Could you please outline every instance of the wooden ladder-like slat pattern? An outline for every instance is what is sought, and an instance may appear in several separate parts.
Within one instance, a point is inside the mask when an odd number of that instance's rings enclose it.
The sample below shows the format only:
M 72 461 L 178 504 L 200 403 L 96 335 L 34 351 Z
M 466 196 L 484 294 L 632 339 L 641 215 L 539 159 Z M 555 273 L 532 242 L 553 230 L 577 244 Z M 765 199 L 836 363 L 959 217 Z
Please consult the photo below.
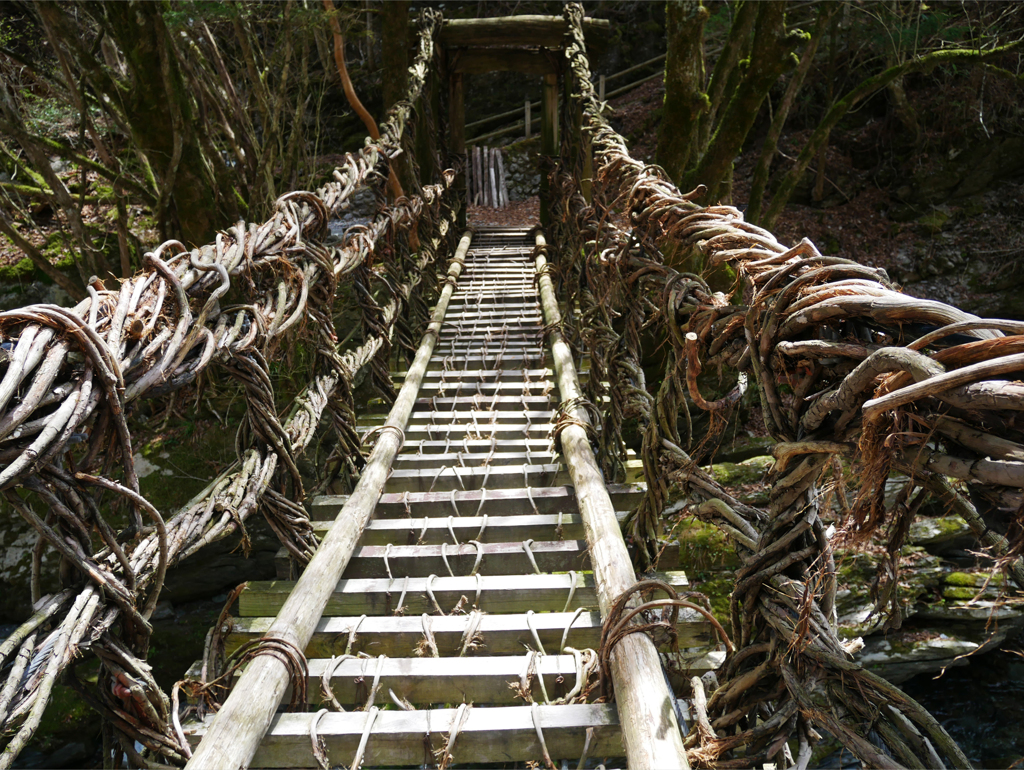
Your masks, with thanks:
M 448 747 L 455 763 L 479 764 L 542 761 L 541 732 L 552 761 L 577 763 L 589 739 L 588 755 L 596 760 L 624 756 L 615 707 L 603 704 L 545 705 L 576 689 L 580 650 L 599 646 L 601 621 L 582 520 L 560 456 L 549 443 L 558 398 L 542 336 L 543 321 L 534 282 L 533 241 L 526 230 L 493 230 L 476 233 L 405 435 L 406 440 L 370 521 L 306 650 L 309 668 L 306 712 L 279 713 L 265 736 L 251 767 L 316 767 L 309 732 L 323 701 L 320 679 L 327 670 L 333 695 L 347 712 L 322 714 L 315 726 L 332 764 L 349 764 L 368 728 L 364 765 L 420 766 Z M 226 641 L 228 652 L 265 633 L 292 588 L 296 567 L 283 551 L 278 560 L 279 580 L 252 584 L 240 597 L 240 615 Z M 709 645 L 708 629 L 696 613 L 681 612 L 678 626 L 681 647 Z M 335 496 L 315 499 L 310 510 L 319 536 L 324 536 L 347 498 Z M 629 483 L 608 486 L 614 506 L 624 512 L 637 503 L 641 488 Z M 701 673 L 719 662 L 718 652 L 689 655 L 690 672 Z M 384 422 L 373 415 L 360 420 L 363 432 Z M 684 588 L 685 575 L 675 571 L 661 577 Z M 369 702 L 388 709 L 376 713 L 361 711 Z M 461 720 L 456 741 L 447 743 L 456 720 Z

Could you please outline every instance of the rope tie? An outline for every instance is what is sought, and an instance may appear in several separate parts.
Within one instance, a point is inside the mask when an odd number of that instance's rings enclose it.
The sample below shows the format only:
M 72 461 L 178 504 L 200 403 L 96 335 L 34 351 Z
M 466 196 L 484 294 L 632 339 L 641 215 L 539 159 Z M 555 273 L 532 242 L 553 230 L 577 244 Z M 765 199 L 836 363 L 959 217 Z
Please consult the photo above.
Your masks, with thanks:
M 564 539 L 563 532 L 563 511 L 559 510 L 557 517 L 557 521 L 555 533 L 559 541 Z
M 539 515 L 539 511 L 537 506 L 533 498 L 532 493 L 532 488 L 528 485 L 525 487 L 526 491 L 528 500 L 530 504 L 532 510 L 534 514 Z
M 474 515 L 479 516 L 484 504 L 486 497 L 487 489 L 481 486 L 480 493 L 480 499 L 476 510 Z M 486 514 L 484 517 L 486 521 Z
M 438 770 L 446 770 L 453 759 L 452 752 L 460 732 L 464 724 L 468 717 L 469 712 L 472 707 L 471 704 L 461 703 L 453 718 L 449 730 L 449 734 L 445 741 L 444 746 L 437 752 L 436 757 L 438 761 Z
M 535 730 L 541 747 L 545 765 L 550 770 L 557 770 L 550 756 L 544 737 L 538 712 L 540 706 L 535 702 L 531 704 L 531 715 Z
M 589 726 L 586 730 L 586 735 L 584 745 L 580 759 L 577 765 L 577 770 L 583 770 L 589 751 L 590 746 L 593 738 L 595 728 Z
M 327 752 L 326 742 L 318 735 L 317 730 L 318 724 L 321 718 L 330 711 L 324 707 L 318 711 L 311 722 L 309 731 L 313 755 L 320 770 L 332 770 Z
M 421 623 L 423 638 L 418 644 L 415 651 L 417 655 L 422 656 L 429 652 L 431 657 L 440 657 L 439 652 L 434 635 L 432 631 L 432 618 L 426 613 L 421 614 Z
M 398 604 L 393 612 L 394 616 L 404 615 L 404 602 L 407 592 L 410 578 L 409 576 L 405 576 Z
M 577 586 L 577 573 L 570 569 L 568 576 L 570 581 L 568 597 L 562 612 L 567 612 L 572 602 Z
M 483 544 L 477 540 L 472 540 L 468 542 L 475 546 L 476 552 L 476 558 L 472 569 L 470 575 L 478 576 L 478 570 L 481 564 L 483 553 Z M 477 598 L 479 599 L 479 588 Z
M 482 522 L 479 530 L 476 536 L 476 541 L 482 541 L 487 525 L 488 519 L 488 515 L 484 514 L 482 518 Z
M 447 548 L 448 544 L 445 542 L 441 544 L 441 554 L 443 562 L 448 572 L 451 577 L 455 577 L 447 557 Z
M 393 703 L 402 710 L 407 711 L 416 711 L 415 707 L 411 703 L 395 693 L 393 689 L 389 688 L 388 693 Z
M 527 625 L 530 632 L 539 652 L 542 654 L 546 654 L 545 649 L 533 624 L 533 615 L 535 614 L 533 610 L 528 610 L 525 616 Z
M 474 575 L 476 579 L 476 592 L 474 604 L 474 608 L 479 608 L 482 590 L 482 576 L 477 573 Z
M 377 657 L 377 664 L 372 683 L 371 688 L 364 710 L 368 710 L 372 708 L 377 693 L 379 689 L 383 666 L 387 655 L 382 654 Z
M 427 577 L 426 591 L 429 598 L 439 615 L 445 615 L 446 613 L 442 610 L 433 593 L 432 588 L 432 583 L 437 577 L 434 573 Z
M 423 521 L 423 525 L 419 536 L 417 540 L 417 545 L 424 543 L 429 527 L 429 521 L 430 521 L 428 517 L 424 517 Z
M 349 770 L 358 770 L 361 766 L 366 747 L 367 746 L 373 725 L 379 712 L 378 707 L 374 706 L 369 709 L 366 722 L 352 763 Z
M 393 582 L 394 580 L 389 564 L 389 556 L 392 548 L 392 544 L 388 543 L 385 548 L 383 559 L 386 572 L 388 576 L 389 580 Z M 389 584 L 389 593 L 391 588 Z
M 453 529 L 453 521 L 454 517 L 452 515 L 448 515 L 447 522 L 448 530 L 452 538 L 453 544 L 457 546 L 459 545 L 459 543 Z
M 466 625 L 462 635 L 459 657 L 464 657 L 468 651 L 477 649 L 478 647 L 482 646 L 483 638 L 479 631 L 482 624 L 482 617 L 483 613 L 478 609 L 474 609 L 468 617 Z
M 566 644 L 569 632 L 574 623 L 585 610 L 586 609 L 580 606 L 575 612 L 564 629 L 559 647 L 560 650 L 566 650 Z
M 599 439 L 596 426 L 601 425 L 601 416 L 596 407 L 582 395 L 562 402 L 557 411 L 556 422 L 549 435 L 553 445 L 557 446 L 562 432 L 566 428 L 572 425 L 579 426 L 586 432 L 588 439 L 591 443 L 597 443 Z M 589 422 L 579 419 L 573 414 L 578 410 L 583 410 L 590 420 Z
M 357 632 L 363 621 L 364 621 L 368 615 L 364 614 L 359 617 L 354 626 L 350 629 L 345 652 L 346 655 L 350 655 L 356 639 Z
M 456 491 L 452 489 L 449 500 L 455 516 L 461 517 L 458 507 L 456 503 Z
M 522 542 L 523 549 L 527 556 L 536 574 L 541 574 L 541 571 L 537 563 L 533 553 L 530 547 L 533 542 L 533 539 L 527 539 Z
M 373 437 L 380 438 L 385 433 L 390 431 L 398 437 L 399 447 L 404 446 L 406 439 L 404 431 L 400 427 L 388 424 L 385 424 L 372 429 L 363 434 L 360 443 L 360 447 L 365 446 L 372 448 L 376 442 L 371 446 L 368 441 Z
M 329 662 L 321 676 L 321 692 L 323 700 L 331 704 L 337 712 L 345 712 L 345 710 L 336 698 L 331 685 L 331 681 L 338 666 L 343 662 L 347 660 L 355 659 L 354 655 L 346 653 L 340 656 L 332 656 Z M 313 744 L 316 745 L 315 739 Z

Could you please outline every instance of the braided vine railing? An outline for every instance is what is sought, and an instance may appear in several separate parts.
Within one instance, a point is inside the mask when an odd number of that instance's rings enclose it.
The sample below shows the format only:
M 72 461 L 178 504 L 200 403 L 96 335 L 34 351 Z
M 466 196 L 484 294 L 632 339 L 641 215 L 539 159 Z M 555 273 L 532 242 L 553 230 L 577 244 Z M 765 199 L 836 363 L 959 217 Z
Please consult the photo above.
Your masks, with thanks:
M 0 492 L 40 534 L 31 573 L 35 614 L 0 645 L 0 732 L 9 736 L 0 759 L 0 768 L 9 768 L 38 727 L 55 682 L 68 670 L 70 683 L 105 717 L 105 756 L 124 751 L 132 765 L 147 766 L 134 745 L 181 764 L 190 753 L 167 697 L 158 687 L 145 660 L 152 628 L 149 624 L 167 569 L 205 545 L 238 530 L 259 507 L 291 554 L 305 561 L 318 544 L 301 504 L 305 493 L 297 462 L 314 439 L 326 411 L 335 435 L 336 465 L 357 473 L 360 459 L 352 405 L 352 377 L 367 365 L 382 396 L 393 397 L 388 371 L 393 338 L 409 348 L 426 318 L 426 292 L 437 290 L 430 265 L 451 250 L 456 212 L 451 171 L 413 196 L 382 206 L 389 157 L 412 147 L 410 115 L 429 75 L 437 71 L 434 42 L 441 15 L 428 11 L 421 15 L 419 40 L 406 97 L 390 111 L 378 141 L 346 156 L 333 181 L 315 192 L 291 192 L 277 200 L 274 217 L 261 224 L 238 223 L 204 247 L 190 250 L 173 240 L 146 254 L 144 270 L 112 291 L 97 282 L 76 308 L 38 305 L 0 314 L 0 336 L 9 350 L 0 365 Z M 236 438 L 237 461 L 168 521 L 140 494 L 126 414 L 138 400 L 173 392 L 192 383 L 214 362 L 242 384 L 247 410 Z M 268 364 L 281 346 L 301 341 L 310 349 L 309 383 L 282 413 L 277 406 Z M 349 230 L 341 246 L 328 245 L 329 223 L 356 188 L 371 183 L 382 205 L 370 225 Z M 339 281 L 352 280 L 362 313 L 364 343 L 349 352 L 339 349 L 332 312 Z M 48 547 L 61 555 L 62 591 L 41 598 L 42 557 Z M 73 674 L 87 650 L 102 662 L 98 685 L 89 688 Z M 110 505 L 127 510 L 129 526 L 118 533 L 108 519 Z M 410 232 L 419 250 L 410 254 Z
M 651 549 L 663 516 L 680 510 L 717 526 L 732 540 L 741 560 L 731 601 L 734 653 L 727 658 L 713 693 L 694 678 L 697 728 L 686 738 L 693 762 L 701 767 L 752 767 L 771 760 L 806 769 L 815 743 L 827 732 L 871 767 L 970 767 L 962 751 L 928 712 L 894 686 L 862 668 L 837 633 L 834 549 L 839 542 L 854 545 L 882 533 L 887 545 L 873 589 L 876 608 L 890 627 L 900 623 L 899 556 L 913 518 L 931 495 L 961 515 L 1018 586 L 1024 586 L 1021 559 L 1024 491 L 1024 386 L 1015 379 L 1024 368 L 1024 323 L 980 318 L 946 305 L 902 295 L 881 270 L 820 254 L 808 240 L 788 249 L 731 206 L 697 207 L 658 169 L 631 159 L 624 141 L 604 120 L 590 80 L 581 27 L 582 6 L 569 4 L 565 12 L 569 30 L 566 54 L 574 99 L 567 107 L 566 126 L 581 123 L 596 162 L 593 203 L 582 197 L 584 147 L 568 129 L 560 166 L 552 175 L 568 337 L 592 358 L 589 399 L 610 398 L 600 442 L 608 474 L 624 455 L 622 421 L 636 418 L 644 429 L 642 451 L 649 491 L 629 524 L 640 550 Z M 767 507 L 748 506 L 731 495 L 700 466 L 711 458 L 746 388 L 755 388 L 768 432 L 776 440 Z M 666 346 L 664 371 L 655 392 L 648 388 L 641 363 L 644 340 Z M 727 266 L 736 278 L 729 293 L 713 291 L 704 278 L 666 265 L 665 252 L 675 265 L 693 264 L 706 276 Z M 717 368 L 726 384 L 715 399 L 702 392 L 701 371 Z M 887 504 L 883 493 L 895 472 L 906 478 L 894 501 Z M 839 510 L 839 533 L 828 532 L 822 518 Z M 850 504 L 844 489 L 858 490 Z

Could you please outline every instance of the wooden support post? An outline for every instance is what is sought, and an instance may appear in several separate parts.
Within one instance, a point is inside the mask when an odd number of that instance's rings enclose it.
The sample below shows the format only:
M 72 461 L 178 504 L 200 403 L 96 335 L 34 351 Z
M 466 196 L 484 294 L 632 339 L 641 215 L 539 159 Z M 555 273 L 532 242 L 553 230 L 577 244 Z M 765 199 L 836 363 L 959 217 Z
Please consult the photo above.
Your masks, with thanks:
M 449 112 L 450 150 L 453 162 L 458 163 L 464 168 L 466 161 L 464 91 L 464 78 L 462 73 L 452 73 L 450 77 Z M 467 194 L 466 187 L 466 175 L 463 169 L 456 178 L 456 194 L 460 204 L 458 219 L 458 227 L 466 227 Z
M 491 206 L 495 208 L 500 208 L 500 200 L 498 194 L 497 179 L 496 156 L 498 151 L 497 148 L 491 148 L 489 152 L 489 179 L 491 191 Z
M 540 195 L 540 221 L 542 226 L 548 226 L 551 222 L 549 181 L 547 177 L 548 168 L 552 160 L 557 153 L 558 141 L 558 75 L 550 74 L 543 77 L 543 96 L 542 101 L 540 162 L 541 166 Z
M 472 238 L 472 232 L 465 232 L 448 269 L 448 277 L 419 348 L 392 409 L 381 433 L 354 490 L 336 518 L 334 526 L 323 540 L 269 629 L 266 636 L 284 640 L 298 650 L 305 650 L 373 512 L 403 441 L 403 437 L 431 356 L 438 339 L 446 312 Z M 290 684 L 289 668 L 274 655 L 260 655 L 252 660 L 217 714 L 205 736 L 186 766 L 192 770 L 248 767 Z
M 603 102 L 605 100 L 606 76 L 602 74 L 599 76 L 599 80 L 598 91 L 599 101 Z
M 531 109 L 531 103 L 529 99 L 525 99 L 525 113 L 524 117 L 525 129 L 525 139 L 531 139 L 531 126 L 532 122 Z
M 610 666 L 629 769 L 636 770 L 678 768 L 689 770 L 672 694 L 667 686 L 656 646 L 646 634 L 634 633 L 621 639 L 610 655 Z M 588 542 L 601 615 L 605 618 L 618 597 L 637 581 L 608 491 L 585 430 L 580 424 L 569 424 L 560 433 L 562 453 L 572 479 Z M 545 270 L 548 261 L 541 250 L 536 259 L 536 268 L 546 328 L 551 329 L 550 343 L 561 399 L 565 402 L 581 396 L 571 350 L 559 330 L 561 319 L 551 278 Z M 576 408 L 572 416 L 583 424 L 590 421 L 585 409 Z M 538 248 L 547 245 L 543 234 L 538 230 L 535 237 Z
M 509 202 L 506 177 L 504 168 L 502 151 L 501 153 L 500 147 L 497 152 L 497 161 L 499 184 L 499 208 L 504 208 L 508 206 Z

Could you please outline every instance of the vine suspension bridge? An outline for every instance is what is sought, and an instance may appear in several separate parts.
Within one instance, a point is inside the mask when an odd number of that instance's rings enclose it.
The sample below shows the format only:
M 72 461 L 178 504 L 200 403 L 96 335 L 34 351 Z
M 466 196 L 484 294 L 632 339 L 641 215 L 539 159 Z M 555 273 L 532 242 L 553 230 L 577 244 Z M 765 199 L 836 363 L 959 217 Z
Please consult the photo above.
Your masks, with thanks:
M 0 491 L 39 534 L 33 585 L 36 613 L 0 646 L 0 722 L 6 737 L 0 767 L 10 767 L 37 729 L 56 681 L 67 680 L 104 718 L 104 761 L 111 766 L 276 767 L 505 765 L 519 763 L 582 767 L 625 761 L 630 768 L 810 766 L 815 744 L 828 734 L 870 767 L 970 767 L 962 751 L 928 712 L 893 685 L 863 668 L 837 630 L 835 546 L 885 533 L 888 554 L 876 582 L 877 609 L 899 624 L 899 554 L 914 514 L 933 498 L 961 516 L 1018 587 L 1024 585 L 1019 522 L 1000 532 L 985 523 L 992 510 L 1018 519 L 1024 506 L 1024 385 L 1024 323 L 975 317 L 948 305 L 906 297 L 877 269 L 821 254 L 808 240 L 788 248 L 729 206 L 700 206 L 655 167 L 638 162 L 606 120 L 591 80 L 586 44 L 603 27 L 572 2 L 560 16 L 449 22 L 430 10 L 420 16 L 408 95 L 390 111 L 379 138 L 347 157 L 324 188 L 282 195 L 267 223 L 236 223 L 200 249 L 168 241 L 148 255 L 144 270 L 112 291 L 98 281 L 75 309 L 42 304 L 0 314 L 0 332 L 9 349 L 0 366 Z M 541 222 L 506 228 L 475 226 L 465 218 L 464 73 L 513 68 L 543 77 Z M 239 381 L 248 408 L 236 440 L 237 462 L 168 519 L 141 495 L 126 416 L 133 402 L 189 387 L 212 364 Z M 154 609 L 168 568 L 243 526 L 259 509 L 282 541 L 277 580 L 238 587 L 239 618 L 220 617 L 197 664 L 166 694 L 146 664 Z M 726 630 L 665 556 L 662 518 L 682 510 L 721 529 L 740 555 Z M 754 390 L 775 445 L 764 507 L 739 501 L 706 471 L 740 399 Z M 308 384 L 289 405 L 278 404 L 268 369 L 286 345 L 308 349 Z M 328 225 L 356 189 L 369 185 L 380 195 L 379 214 L 335 243 Z M 362 343 L 348 350 L 339 345 L 332 310 L 341 283 L 350 283 L 362 320 Z M 355 416 L 352 379 L 364 368 L 391 411 Z M 383 199 L 390 164 L 407 162 L 424 183 L 391 203 Z M 307 490 L 298 464 L 326 433 L 334 446 L 314 489 Z M 48 548 L 61 556 L 62 589 L 42 597 L 39 572 Z M 642 362 L 647 338 L 665 345 L 657 387 L 649 387 Z M 639 456 L 627 451 L 621 434 L 627 418 L 643 426 Z M 101 661 L 95 685 L 75 673 L 84 656 Z M 709 276 L 728 267 L 735 280 L 729 292 L 712 290 Z M 702 371 L 719 368 L 727 385 L 710 398 Z M 822 522 L 835 508 L 845 517 L 840 535 Z M 129 513 L 121 532 L 107 520 L 115 505 Z M 906 478 L 894 499 L 884 492 L 896 472 Z M 332 482 L 350 485 L 347 496 L 324 495 Z

